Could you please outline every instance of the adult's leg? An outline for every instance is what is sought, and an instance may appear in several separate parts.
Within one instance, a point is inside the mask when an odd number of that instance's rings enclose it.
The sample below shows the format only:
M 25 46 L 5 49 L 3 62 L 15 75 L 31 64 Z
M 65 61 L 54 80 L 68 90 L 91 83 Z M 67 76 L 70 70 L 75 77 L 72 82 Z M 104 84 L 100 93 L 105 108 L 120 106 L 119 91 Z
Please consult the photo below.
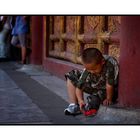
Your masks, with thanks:
M 19 39 L 17 35 L 13 35 L 15 36 L 12 36 L 11 42 L 12 48 L 11 48 L 14 60 L 21 60 L 21 47 L 19 43 Z M 21 61 L 20 63 L 22 63 Z
M 26 64 L 26 51 L 27 53 L 26 47 L 21 47 L 21 51 L 22 59 L 22 64 Z
M 27 48 L 27 35 L 25 34 L 20 34 L 18 35 L 19 39 L 21 48 L 22 62 L 24 64 L 26 64 Z

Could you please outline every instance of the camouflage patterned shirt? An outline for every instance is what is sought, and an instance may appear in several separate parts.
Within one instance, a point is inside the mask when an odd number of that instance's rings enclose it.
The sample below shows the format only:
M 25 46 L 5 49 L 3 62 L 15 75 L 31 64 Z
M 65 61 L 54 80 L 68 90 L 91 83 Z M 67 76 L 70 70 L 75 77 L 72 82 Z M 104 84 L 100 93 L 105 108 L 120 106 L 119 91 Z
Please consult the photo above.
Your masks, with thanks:
M 100 74 L 96 75 L 87 71 L 86 69 L 79 71 L 81 70 L 73 70 L 65 75 L 65 77 L 70 79 L 74 85 L 75 86 L 90 94 L 95 93 L 95 94 L 100 92 L 101 94 L 105 94 L 106 92 L 106 83 L 110 84 L 108 85 L 113 85 L 113 86 L 117 84 L 119 69 L 118 65 L 117 60 L 110 56 L 106 56 L 108 55 L 104 56 L 105 60 L 105 63 L 102 70 Z

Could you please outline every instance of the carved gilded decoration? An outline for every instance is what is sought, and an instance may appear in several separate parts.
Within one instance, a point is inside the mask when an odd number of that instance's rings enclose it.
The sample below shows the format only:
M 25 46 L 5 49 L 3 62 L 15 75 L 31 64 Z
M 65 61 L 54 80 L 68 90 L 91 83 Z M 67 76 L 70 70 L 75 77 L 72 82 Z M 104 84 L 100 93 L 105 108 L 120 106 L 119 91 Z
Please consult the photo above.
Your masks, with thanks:
M 91 47 L 98 48 L 103 54 L 108 52 L 108 54 L 117 58 L 117 60 L 118 60 L 120 52 L 118 35 L 120 31 L 121 17 L 119 16 L 68 16 L 51 16 L 50 21 L 50 38 L 49 55 L 54 57 L 61 58 L 68 60 L 74 63 L 81 63 L 81 59 L 80 56 L 81 52 L 83 49 Z
M 49 53 L 50 56 L 54 56 L 59 57 L 60 51 L 59 42 L 55 42 L 54 45 L 54 49 L 50 50 Z
M 109 45 L 109 55 L 115 57 L 119 62 L 120 51 L 120 47 L 117 45 Z
M 113 33 L 111 32 L 118 32 L 116 31 L 120 30 L 121 18 L 121 16 L 109 16 L 108 19 L 108 28 L 109 32 Z
M 76 48 L 75 43 L 71 42 L 68 42 L 67 45 L 65 57 L 69 60 L 74 62 L 75 60 L 75 46 Z
M 56 34 L 60 34 L 61 30 L 60 32 L 61 20 L 60 16 L 54 16 L 54 33 Z
M 104 51 L 100 49 L 98 45 L 99 44 L 85 44 L 85 47 L 83 48 L 96 48 L 100 50 L 102 52 Z
M 67 16 L 66 19 L 66 23 L 67 27 L 66 25 L 66 31 L 68 34 L 71 33 L 75 33 L 76 31 L 76 27 L 75 29 L 76 25 L 76 16 Z
M 85 17 L 84 21 L 85 19 L 84 31 L 86 33 L 90 33 L 90 34 L 94 33 L 98 33 L 100 29 L 100 24 L 101 16 L 85 16 Z

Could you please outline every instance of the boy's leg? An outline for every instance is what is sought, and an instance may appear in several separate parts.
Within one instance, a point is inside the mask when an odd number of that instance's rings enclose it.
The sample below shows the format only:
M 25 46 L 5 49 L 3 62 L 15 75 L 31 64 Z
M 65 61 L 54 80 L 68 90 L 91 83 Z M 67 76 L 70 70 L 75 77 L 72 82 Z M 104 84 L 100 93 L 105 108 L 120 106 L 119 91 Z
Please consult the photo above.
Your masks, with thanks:
M 87 101 L 89 106 L 88 105 L 89 109 L 94 109 L 98 110 L 101 103 L 101 100 L 99 96 L 97 95 L 91 95 L 87 97 Z
M 65 115 L 76 115 L 80 113 L 81 113 L 80 108 L 78 104 L 78 102 L 76 94 L 76 87 L 78 86 L 76 86 L 78 82 L 78 80 L 81 74 L 80 71 L 76 70 L 72 70 L 71 72 L 65 74 L 65 75 L 67 82 L 67 87 L 69 99 L 70 104 L 69 105 L 64 111 Z
M 67 79 L 67 87 L 69 99 L 70 104 L 69 105 L 64 111 L 65 115 L 77 115 L 81 113 L 80 108 L 78 104 L 78 101 L 76 95 L 76 88 L 71 81 L 72 80 Z
M 71 80 L 67 79 L 67 87 L 69 99 L 69 102 L 72 103 L 77 104 L 78 102 L 76 95 L 76 87 L 72 84 Z
M 87 102 L 83 108 L 83 111 L 82 111 L 84 115 L 88 117 L 88 116 L 92 116 L 96 115 L 97 112 L 99 108 L 101 101 L 101 99 L 96 95 L 91 95 L 87 97 Z

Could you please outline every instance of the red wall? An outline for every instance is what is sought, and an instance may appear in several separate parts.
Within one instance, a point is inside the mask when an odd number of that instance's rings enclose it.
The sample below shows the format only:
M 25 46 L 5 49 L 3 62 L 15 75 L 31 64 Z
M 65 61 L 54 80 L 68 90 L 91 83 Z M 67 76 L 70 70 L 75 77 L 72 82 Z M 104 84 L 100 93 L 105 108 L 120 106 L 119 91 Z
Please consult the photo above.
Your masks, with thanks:
M 31 34 L 32 44 L 31 49 L 32 47 L 31 62 L 32 64 L 36 64 L 38 65 L 42 64 L 42 58 L 43 42 L 43 16 L 32 16 L 31 22 L 32 20 L 31 30 Z
M 65 79 L 64 74 L 72 70 L 73 69 L 81 69 L 83 68 L 82 65 L 74 64 L 70 62 L 60 60 L 52 58 L 46 58 L 48 59 L 44 60 L 43 65 L 45 70 L 51 73 L 64 80 Z
M 121 25 L 121 41 L 120 60 L 120 69 L 119 88 L 119 100 L 120 104 L 124 106 L 135 107 L 140 107 L 140 16 L 122 16 Z

